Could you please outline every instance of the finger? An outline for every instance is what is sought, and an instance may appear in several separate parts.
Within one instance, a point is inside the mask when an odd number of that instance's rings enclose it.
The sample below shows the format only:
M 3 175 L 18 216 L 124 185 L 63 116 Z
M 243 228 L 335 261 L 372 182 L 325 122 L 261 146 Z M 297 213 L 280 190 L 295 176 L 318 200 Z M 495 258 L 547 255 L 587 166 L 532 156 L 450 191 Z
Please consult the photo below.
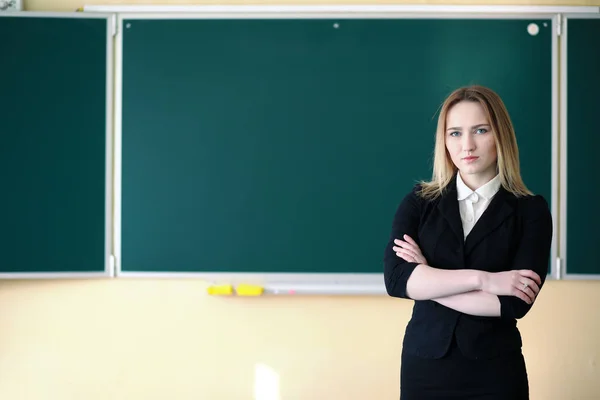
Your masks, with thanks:
M 401 251 L 405 251 L 410 253 L 411 254 L 415 254 L 415 252 L 410 249 L 406 249 L 401 247 L 395 246 L 393 246 L 392 250 L 396 252 Z
M 539 275 L 535 272 L 531 270 L 518 270 L 518 273 L 523 276 L 532 279 L 539 285 L 541 285 L 541 279 Z
M 514 283 L 511 291 L 512 293 L 511 294 L 520 298 L 527 302 L 529 304 L 531 304 L 535 299 L 535 295 L 531 289 L 520 283 Z
M 426 263 L 423 255 L 418 246 L 414 246 L 408 243 L 401 241 L 397 241 L 399 242 L 401 247 L 400 248 L 404 249 L 410 252 L 416 258 L 420 260 L 419 262 Z M 399 247 L 394 247 L 394 249 L 396 252 Z
M 400 249 L 397 254 L 402 254 L 408 257 L 410 259 L 407 261 L 415 262 L 421 264 L 427 264 L 426 260 L 422 255 L 418 254 L 411 253 L 411 252 L 404 249 Z
M 526 277 L 536 282 L 537 285 L 541 285 L 541 279 L 539 275 L 533 271 L 530 270 L 526 270 L 526 271 L 522 276 Z
M 396 250 L 397 254 L 402 254 L 412 258 L 415 258 L 416 256 L 415 254 L 408 250 L 400 248 L 399 248 Z
M 413 260 L 413 258 L 409 256 L 398 252 L 399 253 L 396 253 L 398 257 L 403 259 L 408 262 L 412 262 Z
M 412 245 L 416 247 L 419 247 L 417 243 L 408 235 L 404 234 L 406 235 L 403 236 L 406 241 Z
M 517 288 L 513 287 L 512 295 L 519 298 L 528 304 L 532 304 L 533 300 L 529 295 L 522 291 Z
M 536 295 L 539 291 L 539 287 L 535 281 L 531 279 L 518 275 L 517 275 L 514 280 L 514 285 L 522 290 L 523 290 L 527 287 L 531 288 Z
M 406 246 L 410 246 L 410 247 L 414 252 L 418 254 L 422 254 L 419 246 L 410 236 L 406 235 L 404 235 L 404 236 L 406 240 Z
M 413 251 L 417 249 L 418 249 L 418 245 L 415 249 L 415 246 L 411 245 L 411 244 L 404 241 L 399 240 L 397 243 L 398 246 L 408 249 L 413 250 Z
M 526 278 L 521 278 L 520 283 L 525 286 L 525 285 L 529 288 L 537 295 L 538 292 L 539 294 L 540 289 L 537 283 L 534 281 L 530 279 Z
M 535 301 L 536 295 L 533 290 L 529 287 L 523 288 L 522 286 L 521 291 L 524 293 L 531 299 L 531 302 Z
M 536 300 L 537 294 L 533 292 L 529 287 L 528 290 L 527 288 L 528 292 L 529 293 L 527 293 L 530 298 L 531 298 L 531 303 L 532 303 Z
M 536 292 L 534 290 L 530 285 L 535 285 L 535 282 L 529 280 L 529 282 L 522 283 L 520 282 L 516 285 L 516 289 L 517 289 L 526 294 L 531 301 L 531 302 L 535 301 L 536 296 Z
M 420 255 L 416 255 L 404 249 L 400 249 L 396 254 L 400 257 L 410 262 L 415 262 L 421 264 L 427 264 L 426 260 Z

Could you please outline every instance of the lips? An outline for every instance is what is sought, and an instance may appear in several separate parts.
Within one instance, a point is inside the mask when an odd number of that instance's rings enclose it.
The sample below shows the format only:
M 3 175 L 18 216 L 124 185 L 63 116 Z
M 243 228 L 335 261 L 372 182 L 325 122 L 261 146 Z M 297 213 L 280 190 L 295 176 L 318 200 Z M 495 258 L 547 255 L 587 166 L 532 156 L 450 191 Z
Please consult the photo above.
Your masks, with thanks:
M 480 157 L 470 156 L 468 157 L 463 158 L 463 162 L 464 161 L 468 162 L 477 160 Z

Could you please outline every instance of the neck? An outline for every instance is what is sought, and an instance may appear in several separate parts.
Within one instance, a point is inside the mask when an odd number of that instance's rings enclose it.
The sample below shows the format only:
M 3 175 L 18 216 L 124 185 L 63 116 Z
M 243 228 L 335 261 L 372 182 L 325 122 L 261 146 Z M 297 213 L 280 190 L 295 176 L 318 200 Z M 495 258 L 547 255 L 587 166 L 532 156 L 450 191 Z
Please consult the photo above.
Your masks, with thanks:
M 467 187 L 474 191 L 476 190 L 490 181 L 496 176 L 496 171 L 491 171 L 487 173 L 473 174 L 463 174 L 459 172 L 461 178 Z

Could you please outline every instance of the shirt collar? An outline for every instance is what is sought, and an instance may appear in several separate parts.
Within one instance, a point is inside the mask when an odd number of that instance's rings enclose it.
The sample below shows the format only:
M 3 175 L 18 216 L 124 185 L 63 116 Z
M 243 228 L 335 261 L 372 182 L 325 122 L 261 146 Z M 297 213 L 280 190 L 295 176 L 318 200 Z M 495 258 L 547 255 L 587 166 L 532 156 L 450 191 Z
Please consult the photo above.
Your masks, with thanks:
M 501 184 L 499 176 L 497 174 L 494 178 L 479 188 L 475 191 L 478 195 L 488 200 L 489 200 L 499 191 Z M 465 184 L 458 172 L 456 181 L 458 200 L 460 201 L 464 200 L 471 195 L 474 191 L 472 190 Z

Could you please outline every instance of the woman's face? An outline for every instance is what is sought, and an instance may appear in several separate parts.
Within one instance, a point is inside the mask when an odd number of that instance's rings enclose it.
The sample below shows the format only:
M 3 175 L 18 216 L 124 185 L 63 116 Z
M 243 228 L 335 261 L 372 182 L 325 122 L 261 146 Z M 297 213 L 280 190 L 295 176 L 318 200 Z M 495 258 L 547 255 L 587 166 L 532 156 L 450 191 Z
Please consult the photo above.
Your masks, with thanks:
M 478 102 L 462 101 L 453 106 L 447 113 L 445 139 L 446 148 L 453 162 L 460 172 L 463 179 L 484 183 L 492 179 L 496 174 L 497 154 L 494 135 L 483 108 Z

